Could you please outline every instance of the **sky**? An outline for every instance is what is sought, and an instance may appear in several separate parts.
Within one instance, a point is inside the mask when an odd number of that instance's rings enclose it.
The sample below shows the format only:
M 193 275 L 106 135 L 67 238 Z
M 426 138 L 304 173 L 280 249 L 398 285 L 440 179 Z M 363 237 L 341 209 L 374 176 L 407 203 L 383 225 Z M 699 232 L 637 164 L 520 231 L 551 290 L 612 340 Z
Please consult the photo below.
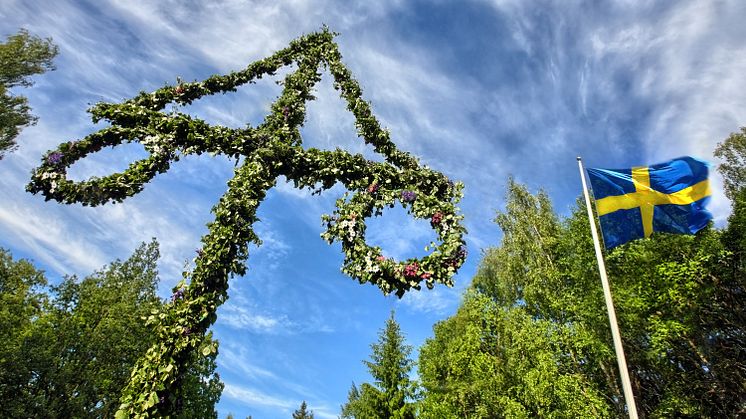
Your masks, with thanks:
M 229 301 L 220 308 L 213 330 L 220 344 L 217 368 L 226 387 L 217 408 L 221 417 L 288 418 L 304 399 L 319 419 L 336 418 L 352 384 L 371 380 L 363 363 L 392 309 L 408 342 L 416 348 L 432 335 L 432 325 L 454 313 L 477 268 L 482 249 L 499 244 L 501 233 L 491 219 L 504 206 L 505 188 L 510 175 L 533 190 L 546 189 L 559 213 L 567 215 L 582 190 L 575 156 L 582 156 L 587 167 L 620 168 L 650 164 L 687 154 L 718 164 L 711 154 L 716 144 L 746 123 L 746 24 L 746 1 L 572 1 L 466 0 L 292 1 L 0 0 L 0 35 L 7 36 L 23 28 L 39 36 L 52 38 L 59 48 L 55 71 L 34 77 L 34 87 L 12 91 L 27 96 L 39 123 L 18 136 L 19 150 L 0 160 L 0 246 L 44 269 L 52 283 L 69 274 L 86 275 L 116 259 L 126 259 L 140 243 L 156 238 L 161 245 L 160 294 L 165 298 L 194 258 L 214 205 L 227 188 L 235 162 L 223 156 L 187 156 L 123 203 L 93 208 L 47 201 L 23 191 L 44 152 L 98 130 L 85 110 L 99 101 L 118 102 L 181 80 L 194 81 L 240 69 L 286 46 L 291 40 L 327 25 L 335 32 L 343 60 L 362 87 L 364 96 L 399 148 L 417 155 L 421 162 L 466 185 L 460 208 L 465 218 L 469 255 L 452 288 L 442 286 L 396 298 L 343 276 L 341 247 L 321 240 L 321 214 L 330 213 L 344 190 L 340 185 L 316 197 L 280 179 L 258 211 L 261 221 L 254 226 L 264 244 L 251 249 L 247 275 L 230 280 Z M 356 137 L 353 121 L 326 73 L 318 86 L 302 132 L 305 147 L 340 148 L 374 158 L 372 150 Z M 205 98 L 178 110 L 217 124 L 233 127 L 260 124 L 282 87 L 274 83 L 291 69 L 227 95 Z M 368 241 L 398 259 L 420 255 L 433 236 L 427 221 L 414 219 L 400 208 L 368 222 Z M 119 171 L 146 154 L 141 145 L 131 144 L 102 151 L 75 164 L 68 173 L 75 181 Z M 711 175 L 715 191 L 710 207 L 717 226 L 723 226 L 730 210 L 717 173 Z

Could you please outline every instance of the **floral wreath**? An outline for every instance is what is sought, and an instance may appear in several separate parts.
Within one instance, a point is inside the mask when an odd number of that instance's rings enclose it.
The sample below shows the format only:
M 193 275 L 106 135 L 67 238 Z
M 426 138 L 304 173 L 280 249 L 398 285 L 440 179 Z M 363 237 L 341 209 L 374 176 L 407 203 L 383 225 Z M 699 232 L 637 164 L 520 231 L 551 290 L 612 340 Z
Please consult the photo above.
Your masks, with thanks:
M 323 216 L 327 229 L 321 236 L 330 243 L 340 241 L 345 257 L 342 271 L 361 282 L 375 284 L 386 294 L 393 292 L 400 298 L 406 291 L 441 283 L 452 287 L 452 278 L 466 258 L 463 227 L 456 203 L 460 200 L 463 184 L 451 182 L 442 174 L 418 163 L 412 155 L 398 150 L 361 96 L 362 90 L 342 62 L 333 34 L 325 26 L 321 31 L 298 38 L 286 48 L 239 71 L 210 77 L 202 82 L 181 82 L 139 95 L 120 104 L 98 103 L 89 110 L 94 121 L 107 120 L 112 124 L 78 141 L 64 143 L 43 157 L 41 166 L 34 170 L 27 190 L 64 203 L 79 203 L 92 206 L 121 201 L 138 193 L 156 174 L 163 173 L 182 155 L 207 153 L 224 154 L 234 158 L 243 157 L 218 204 L 213 209 L 216 218 L 210 225 L 195 259 L 195 267 L 175 289 L 170 304 L 146 320 L 158 330 L 159 339 L 138 362 L 122 395 L 122 403 L 116 417 L 146 417 L 170 415 L 180 402 L 180 380 L 197 350 L 205 356 L 217 353 L 217 347 L 204 339 L 208 329 L 215 321 L 217 307 L 227 299 L 228 277 L 245 274 L 249 243 L 262 243 L 251 227 L 256 220 L 256 209 L 281 174 L 297 186 L 320 192 L 340 182 L 350 191 L 337 201 L 335 213 Z M 294 63 L 298 69 L 285 77 L 283 91 L 260 126 L 235 129 L 210 124 L 180 112 L 163 113 L 167 103 L 189 104 L 205 95 L 228 92 Z M 386 160 L 377 163 L 339 149 L 332 151 L 303 148 L 299 129 L 305 119 L 305 102 L 313 99 L 312 90 L 321 77 L 322 64 L 333 76 L 334 85 L 354 116 L 358 135 Z M 381 215 L 385 206 L 393 207 L 397 201 L 415 217 L 429 220 L 441 243 L 431 243 L 431 253 L 423 258 L 400 261 L 385 257 L 379 247 L 371 247 L 365 242 L 366 218 Z M 130 165 L 124 172 L 78 182 L 67 179 L 67 168 L 78 160 L 105 147 L 131 142 L 140 142 L 151 155 Z

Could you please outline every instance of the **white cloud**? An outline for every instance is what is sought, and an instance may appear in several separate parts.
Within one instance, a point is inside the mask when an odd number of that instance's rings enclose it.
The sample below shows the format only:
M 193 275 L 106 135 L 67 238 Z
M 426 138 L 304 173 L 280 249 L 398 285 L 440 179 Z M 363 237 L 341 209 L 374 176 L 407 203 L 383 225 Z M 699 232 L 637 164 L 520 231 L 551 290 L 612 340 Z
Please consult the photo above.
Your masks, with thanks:
M 397 205 L 392 209 L 387 207 L 381 217 L 373 217 L 367 220 L 366 240 L 370 246 L 380 246 L 385 256 L 394 258 L 398 260 L 402 260 L 412 257 L 421 257 L 432 252 L 425 252 L 424 248 L 432 241 L 436 241 L 436 235 L 428 220 L 418 219 L 408 213 L 401 206 Z
M 26 206 L 20 205 L 14 202 L 5 202 L 0 209 L 0 229 L 5 237 L 14 237 L 21 242 L 14 242 L 13 246 L 23 246 L 41 262 L 49 266 L 58 273 L 88 273 L 109 262 L 101 249 L 84 240 L 81 240 L 64 220 L 49 213 L 40 212 Z
M 257 405 L 265 407 L 269 407 L 287 410 L 297 407 L 295 401 L 270 395 L 258 390 L 245 387 L 226 382 L 223 392 L 223 396 L 231 398 L 241 402 L 249 406 Z
M 86 273 L 114 259 L 127 257 L 138 243 L 154 236 L 161 242 L 161 269 L 165 287 L 179 279 L 183 261 L 192 259 L 212 215 L 209 211 L 232 175 L 233 162 L 221 157 L 189 156 L 124 204 L 91 209 L 43 201 L 22 191 L 30 171 L 45 150 L 95 130 L 84 110 L 88 103 L 103 100 L 118 101 L 174 81 L 177 75 L 190 80 L 238 69 L 277 50 L 302 33 L 314 32 L 325 22 L 342 34 L 337 39 L 346 64 L 364 89 L 364 96 L 400 148 L 414 153 L 430 166 L 466 183 L 464 208 L 471 252 L 496 242 L 500 231 L 489 221 L 500 204 L 508 172 L 533 186 L 545 185 L 554 198 L 571 202 L 580 191 L 574 157 L 581 151 L 619 160 L 631 155 L 652 162 L 688 152 L 708 159 L 715 144 L 741 125 L 746 83 L 746 27 L 740 23 L 746 4 L 737 0 L 717 2 L 687 2 L 668 7 L 652 2 L 617 2 L 603 9 L 579 2 L 537 5 L 513 0 L 494 0 L 495 23 L 509 26 L 504 38 L 478 57 L 467 56 L 457 43 L 441 48 L 428 37 L 441 29 L 428 26 L 428 16 L 445 3 L 433 2 L 427 10 L 412 10 L 401 0 L 367 2 L 241 1 L 192 2 L 110 0 L 101 4 L 10 0 L 0 9 L 0 24 L 7 34 L 22 26 L 43 36 L 52 36 L 61 48 L 57 71 L 37 77 L 37 86 L 24 90 L 41 122 L 22 133 L 20 150 L 0 162 L 0 241 L 31 255 L 60 273 Z M 280 181 L 263 206 L 262 222 L 254 226 L 265 244 L 252 252 L 252 274 L 261 281 L 231 280 L 231 298 L 220 310 L 216 327 L 231 331 L 221 338 L 220 367 L 236 369 L 251 380 L 274 382 L 295 366 L 285 360 L 265 365 L 240 350 L 248 335 L 265 348 L 313 333 L 369 329 L 365 320 L 375 306 L 388 304 L 373 287 L 338 282 L 340 255 L 334 251 L 308 255 L 308 240 L 318 240 L 321 214 L 333 211 L 333 201 L 344 192 L 339 186 L 319 197 Z M 303 145 L 325 149 L 338 147 L 375 158 L 356 136 L 352 119 L 325 73 L 315 101 L 309 105 Z M 273 84 L 281 74 L 226 96 L 211 97 L 181 110 L 215 123 L 236 127 L 260 121 L 280 87 Z M 299 380 L 296 389 L 226 385 L 225 398 L 288 413 L 305 397 L 320 399 L 343 398 Z M 430 227 L 407 216 L 392 221 L 385 215 L 380 226 L 369 231 L 369 241 L 396 258 L 419 253 L 431 234 Z M 457 287 L 410 293 L 399 303 L 420 317 L 439 319 L 457 306 L 460 293 L 475 262 L 473 255 L 457 280 Z M 87 175 L 113 171 L 104 154 L 87 158 L 78 168 Z M 332 417 L 339 400 L 310 403 L 318 417 Z M 712 207 L 721 223 L 728 211 L 728 204 L 717 195 Z M 300 218 L 313 234 L 279 217 L 274 211 Z M 487 76 L 470 70 L 493 57 Z M 348 384 L 341 367 L 328 373 Z M 423 27 L 410 26 L 413 14 L 422 18 Z M 344 351 L 346 343 L 334 342 L 333 350 Z M 320 393 L 308 396 L 307 387 Z M 299 259 L 309 266 L 294 266 Z
M 254 379 L 269 379 L 276 380 L 280 378 L 277 375 L 266 369 L 253 364 L 248 359 L 248 352 L 241 346 L 237 350 L 231 349 L 230 342 L 227 344 L 221 343 L 219 353 L 217 360 L 218 364 L 223 368 L 229 371 L 233 371 L 240 370 L 244 375 L 247 380 Z
M 423 285 L 423 289 L 419 291 L 414 290 L 406 294 L 399 302 L 403 304 L 413 311 L 423 313 L 433 313 L 442 316 L 453 312 L 460 302 L 462 290 L 462 286 L 456 289 L 440 285 L 429 291 Z
M 277 409 L 287 412 L 293 411 L 300 406 L 300 400 L 304 400 L 303 395 L 296 399 L 292 399 L 285 397 L 280 397 L 269 394 L 263 391 L 227 382 L 226 381 L 222 396 L 230 398 L 243 404 L 249 407 L 261 406 L 261 407 Z M 337 418 L 337 414 L 331 413 L 335 411 L 322 403 L 318 403 L 311 400 L 306 400 L 310 410 L 319 418 Z
M 264 334 L 284 334 L 293 333 L 297 327 L 285 316 L 275 316 L 255 313 L 247 307 L 236 305 L 240 303 L 230 299 L 229 302 L 225 304 L 220 308 L 219 317 L 219 322 L 233 328 L 250 332 Z

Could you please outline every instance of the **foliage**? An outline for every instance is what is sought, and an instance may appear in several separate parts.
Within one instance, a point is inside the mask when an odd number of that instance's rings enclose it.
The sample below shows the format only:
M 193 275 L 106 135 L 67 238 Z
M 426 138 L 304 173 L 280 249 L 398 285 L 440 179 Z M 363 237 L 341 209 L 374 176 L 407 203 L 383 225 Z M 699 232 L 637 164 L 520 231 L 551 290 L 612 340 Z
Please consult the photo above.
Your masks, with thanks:
M 587 349 L 582 342 L 586 336 L 570 327 L 532 318 L 523 307 L 501 307 L 486 295 L 469 291 L 457 314 L 435 326 L 435 338 L 428 340 L 421 350 L 419 370 L 425 396 L 420 406 L 422 418 L 492 418 L 499 417 L 514 418 L 547 417 L 551 418 L 608 417 L 610 412 L 602 396 L 582 374 L 574 370 L 571 357 L 562 357 L 563 352 L 582 356 Z
M 307 405 L 305 401 L 304 400 L 301 404 L 300 408 L 295 411 L 292 416 L 293 419 L 314 419 L 313 411 L 307 411 Z
M 364 361 L 371 375 L 374 379 L 374 384 L 364 383 L 359 389 L 353 384 L 348 396 L 348 402 L 342 406 L 341 418 L 381 418 L 406 419 L 415 417 L 415 404 L 411 402 L 415 397 L 415 384 L 410 380 L 408 375 L 413 366 L 413 362 L 409 357 L 412 347 L 404 343 L 404 338 L 392 312 L 384 328 L 380 331 L 378 342 L 371 345 L 372 353 L 369 361 Z
M 724 161 L 717 167 L 723 176 L 725 193 L 730 199 L 735 201 L 736 196 L 738 192 L 746 188 L 746 127 L 742 127 L 740 132 L 731 133 L 727 139 L 717 145 L 714 155 Z
M 569 315 L 573 308 L 584 306 L 582 299 L 592 296 L 596 283 L 591 286 L 578 278 L 564 278 L 560 269 L 562 256 L 576 252 L 572 246 L 564 246 L 565 227 L 555 214 L 547 195 L 541 191 L 535 196 L 510 178 L 505 212 L 499 212 L 495 220 L 504 232 L 500 246 L 486 251 L 469 293 L 455 316 L 436 325 L 434 338 L 427 341 L 420 352 L 420 374 L 424 390 L 422 417 L 606 417 L 612 412 L 593 377 L 585 375 L 583 370 L 598 371 L 598 363 L 588 365 L 588 358 L 598 356 L 613 367 L 613 359 L 609 359 L 608 349 L 601 347 L 586 330 L 570 323 Z M 594 267 L 592 255 L 588 261 L 576 260 L 578 267 Z M 598 310 L 592 309 L 588 317 L 604 316 L 601 305 Z M 566 292 L 573 296 L 580 296 L 580 301 L 568 301 Z
M 10 253 L 0 248 L 0 401 L 0 417 L 21 417 L 29 401 L 34 401 L 33 395 L 27 385 L 33 378 L 31 369 L 28 365 L 40 354 L 35 350 L 37 345 L 34 323 L 44 312 L 47 302 L 47 297 L 43 291 L 48 283 L 42 272 L 38 270 L 29 262 L 25 260 L 14 261 Z
M 54 69 L 52 61 L 59 51 L 50 39 L 42 39 L 28 33 L 25 29 L 21 29 L 17 34 L 9 36 L 5 43 L 0 43 L 0 159 L 2 159 L 5 153 L 13 151 L 17 147 L 15 140 L 22 128 L 36 123 L 36 117 L 30 114 L 30 108 L 26 97 L 10 95 L 9 89 L 17 86 L 26 87 L 33 86 L 33 81 L 28 77 L 37 74 Z
M 46 283 L 43 274 L 25 261 L 14 262 L 8 253 L 2 252 L 0 274 L 4 318 L 10 323 L 1 327 L 0 372 L 0 417 L 112 417 L 119 406 L 119 397 L 134 364 L 156 338 L 153 329 L 145 326 L 141 319 L 163 305 L 156 295 L 158 246 L 153 242 L 142 246 L 126 261 L 115 261 L 105 268 L 81 280 L 68 276 L 59 284 L 44 291 Z M 193 366 L 184 377 L 182 389 L 185 401 L 176 413 L 175 417 L 217 417 L 214 408 L 223 387 L 215 371 L 214 358 L 205 358 Z
M 462 184 L 455 184 L 440 173 L 423 166 L 410 154 L 399 151 L 373 115 L 369 105 L 361 98 L 362 90 L 342 63 L 332 32 L 326 30 L 303 37 L 268 58 L 253 63 L 244 70 L 196 82 L 167 86 L 119 104 L 98 103 L 90 111 L 95 122 L 105 119 L 113 124 L 79 141 L 68 142 L 44 156 L 41 166 L 34 172 L 27 190 L 61 202 L 94 205 L 120 201 L 139 192 L 156 174 L 165 172 L 181 155 L 206 152 L 244 158 L 228 185 L 228 190 L 213 210 L 216 216 L 202 242 L 194 269 L 174 291 L 173 303 L 149 318 L 148 324 L 157 329 L 158 340 L 140 360 L 123 395 L 119 417 L 164 415 L 174 410 L 176 383 L 189 364 L 194 350 L 206 355 L 216 354 L 217 346 L 204 339 L 206 330 L 215 321 L 217 307 L 227 299 L 228 277 L 244 274 L 249 242 L 261 243 L 252 228 L 258 206 L 281 174 L 298 186 L 324 191 L 340 181 L 350 192 L 338 200 L 335 214 L 324 216 L 328 229 L 321 235 L 330 242 L 340 241 L 346 258 L 342 270 L 362 283 L 377 284 L 385 294 L 393 291 L 400 297 L 411 288 L 419 289 L 423 281 L 429 289 L 436 283 L 452 284 L 451 278 L 466 258 L 460 215 L 455 206 L 461 195 Z M 260 126 L 235 129 L 211 125 L 185 114 L 161 112 L 169 102 L 185 105 L 203 96 L 227 92 L 293 63 L 298 69 L 284 78 L 284 91 L 271 107 L 272 112 Z M 359 136 L 385 158 L 385 162 L 373 162 L 341 150 L 329 151 L 302 148 L 299 128 L 305 119 L 305 102 L 312 99 L 312 87 L 320 80 L 322 64 L 332 73 L 334 84 L 354 116 Z M 398 262 L 383 255 L 381 248 L 369 246 L 365 240 L 365 218 L 381 214 L 384 208 L 398 202 L 417 218 L 429 219 L 441 242 L 427 257 Z M 66 169 L 79 159 L 104 147 L 137 140 L 151 153 L 148 158 L 132 163 L 126 171 L 78 183 L 66 179 Z
M 626 416 L 585 208 L 580 201 L 569 218 L 562 220 L 555 214 L 545 193 L 531 194 L 524 186 L 509 181 L 507 207 L 495 220 L 505 233 L 499 246 L 486 251 L 473 285 L 457 315 L 435 326 L 435 336 L 420 350 L 420 374 L 425 390 L 422 405 L 422 417 L 581 417 Z M 607 255 L 607 267 L 638 408 L 642 417 L 732 417 L 744 412 L 746 392 L 746 306 L 743 259 L 732 250 L 744 242 L 742 234 L 746 213 L 735 211 L 725 232 L 706 227 L 695 236 L 659 234 L 618 247 Z M 737 200 L 736 207 L 742 209 L 746 202 Z

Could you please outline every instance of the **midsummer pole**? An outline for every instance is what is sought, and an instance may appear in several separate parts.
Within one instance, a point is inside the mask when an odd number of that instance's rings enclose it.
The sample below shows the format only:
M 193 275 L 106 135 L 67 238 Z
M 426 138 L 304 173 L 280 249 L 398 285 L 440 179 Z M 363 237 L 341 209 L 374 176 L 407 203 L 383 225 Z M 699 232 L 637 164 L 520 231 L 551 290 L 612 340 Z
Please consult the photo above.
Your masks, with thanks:
M 603 289 L 617 360 L 623 387 L 624 396 L 630 419 L 638 419 L 637 411 L 625 356 L 609 285 L 603 256 L 593 214 L 581 157 L 577 158 L 582 184 L 594 246 L 597 261 Z

